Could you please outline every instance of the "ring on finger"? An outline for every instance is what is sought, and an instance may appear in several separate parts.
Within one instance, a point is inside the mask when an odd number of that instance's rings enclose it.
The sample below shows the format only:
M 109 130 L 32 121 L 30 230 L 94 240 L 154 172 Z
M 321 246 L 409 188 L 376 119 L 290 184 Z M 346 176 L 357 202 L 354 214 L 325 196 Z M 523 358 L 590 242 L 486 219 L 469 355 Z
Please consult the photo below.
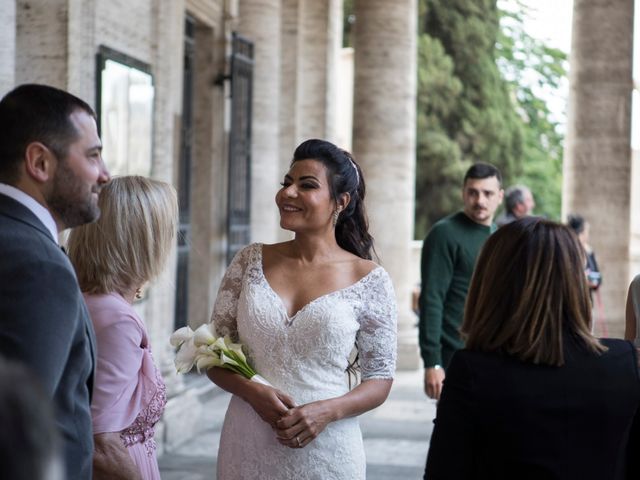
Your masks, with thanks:
M 298 436 L 294 437 L 296 438 L 297 446 L 300 447 L 301 447 L 301 442 Z

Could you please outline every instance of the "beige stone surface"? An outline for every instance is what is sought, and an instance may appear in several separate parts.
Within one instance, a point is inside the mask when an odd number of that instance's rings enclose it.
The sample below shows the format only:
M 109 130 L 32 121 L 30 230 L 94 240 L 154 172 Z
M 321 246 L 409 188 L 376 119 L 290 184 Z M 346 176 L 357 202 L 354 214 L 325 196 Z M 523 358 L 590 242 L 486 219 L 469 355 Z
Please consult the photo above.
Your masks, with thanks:
M 564 162 L 563 214 L 580 213 L 591 223 L 591 242 L 596 252 L 603 277 L 601 293 L 610 336 L 622 335 L 626 292 L 630 277 L 629 269 L 631 160 L 630 139 L 631 115 L 633 15 L 633 0 L 576 0 L 574 4 L 568 123 Z
M 37 1 L 25 0 L 17 0 L 16 5 L 16 37 L 15 80 L 16 84 L 29 83 L 44 83 L 60 88 L 67 88 L 67 69 L 68 53 L 67 48 L 68 32 L 67 28 L 68 2 L 64 0 Z
M 334 0 L 299 0 L 299 15 L 297 73 L 297 104 L 296 114 L 298 143 L 309 138 L 320 138 L 335 142 L 337 135 L 336 130 L 337 70 L 342 39 L 342 21 L 341 2 Z
M 210 80 L 225 70 L 224 29 L 207 27 L 203 25 L 196 30 L 196 64 L 200 66 L 195 74 L 194 147 L 192 186 L 193 190 L 191 215 L 192 223 L 192 244 L 190 268 L 191 276 L 190 288 L 189 319 L 190 325 L 194 328 L 205 322 L 209 321 L 220 278 L 226 266 L 226 236 L 228 165 L 225 147 L 224 115 L 225 109 L 225 90 L 220 86 L 212 86 Z M 214 24 L 217 28 L 223 25 L 223 19 L 221 15 Z
M 280 124 L 279 140 L 280 144 L 280 155 L 279 168 L 282 176 L 288 169 L 291 158 L 295 148 L 299 142 L 300 138 L 298 131 L 297 111 L 298 99 L 298 41 L 300 8 L 298 0 L 282 0 L 281 33 L 281 67 L 279 120 Z
M 415 178 L 416 58 L 416 33 L 417 5 L 415 0 L 397 0 L 392 3 L 382 0 L 355 0 L 354 5 L 356 18 L 355 31 L 355 68 L 353 138 L 353 150 L 363 169 L 367 184 L 367 207 L 377 248 L 382 264 L 389 272 L 393 280 L 399 307 L 399 368 L 414 368 L 418 365 L 417 336 L 415 329 L 415 317 L 410 309 L 411 285 L 408 273 L 413 235 L 413 221 Z
M 0 12 L 3 12 L 0 16 L 0 98 L 10 91 L 14 86 L 16 61 L 15 62 L 16 46 L 16 0 L 0 0 Z
M 280 59 L 280 30 L 281 0 L 254 0 L 239 2 L 239 31 L 254 42 L 254 77 L 253 88 L 251 182 L 251 236 L 253 241 L 272 243 L 278 239 L 278 213 L 273 200 L 281 179 L 279 138 Z

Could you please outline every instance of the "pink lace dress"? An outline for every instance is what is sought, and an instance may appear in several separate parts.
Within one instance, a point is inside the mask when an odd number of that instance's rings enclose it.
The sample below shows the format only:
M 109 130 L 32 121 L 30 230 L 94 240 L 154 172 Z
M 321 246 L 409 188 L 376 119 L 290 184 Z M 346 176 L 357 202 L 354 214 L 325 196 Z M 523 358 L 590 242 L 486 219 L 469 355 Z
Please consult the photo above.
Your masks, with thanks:
M 118 432 L 131 457 L 145 480 L 160 480 L 154 437 L 154 426 L 160 418 L 166 404 L 165 385 L 152 357 L 145 325 L 132 308 L 119 294 L 113 293 L 105 295 L 84 295 L 96 333 L 98 355 L 92 403 L 91 407 L 94 433 Z

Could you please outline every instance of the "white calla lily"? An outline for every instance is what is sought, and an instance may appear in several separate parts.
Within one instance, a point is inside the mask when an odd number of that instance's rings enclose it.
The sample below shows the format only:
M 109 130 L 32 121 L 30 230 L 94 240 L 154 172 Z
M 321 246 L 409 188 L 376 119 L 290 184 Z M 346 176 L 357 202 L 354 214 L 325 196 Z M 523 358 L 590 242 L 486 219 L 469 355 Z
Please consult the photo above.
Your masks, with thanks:
M 183 343 L 178 351 L 174 362 L 178 373 L 185 373 L 189 372 L 192 368 L 196 359 L 197 349 L 193 342 L 193 338 L 192 338 L 184 342 Z
M 218 356 L 206 355 L 202 355 L 204 356 L 200 356 L 196 362 L 196 367 L 199 373 L 203 370 L 207 370 L 210 368 L 222 365 L 222 362 Z
M 170 338 L 171 345 L 178 348 L 174 362 L 178 373 L 188 373 L 195 365 L 198 372 L 214 367 L 220 367 L 228 369 L 248 379 L 268 384 L 262 377 L 258 376 L 255 371 L 248 362 L 243 350 L 243 346 L 239 343 L 233 343 L 230 336 L 216 337 L 213 324 L 203 324 L 194 332 L 188 327 L 184 327 L 175 331 Z
M 186 326 L 175 331 L 170 337 L 170 344 L 174 347 L 178 347 L 186 341 L 190 340 L 194 334 L 193 330 L 190 327 Z
M 216 341 L 216 338 L 212 335 L 211 330 L 209 324 L 204 324 L 197 328 L 193 335 L 195 345 L 198 346 L 206 345 L 210 345 Z
M 222 351 L 226 350 L 227 346 L 225 342 L 223 337 L 218 337 L 211 345 L 211 347 L 217 350 Z
M 228 350 L 235 353 L 243 362 L 246 362 L 246 357 L 242 349 L 242 345 L 237 343 L 232 343 L 228 344 Z
M 222 364 L 227 364 L 232 365 L 236 367 L 237 367 L 241 366 L 236 361 L 228 356 L 222 351 L 220 355 L 220 357 Z

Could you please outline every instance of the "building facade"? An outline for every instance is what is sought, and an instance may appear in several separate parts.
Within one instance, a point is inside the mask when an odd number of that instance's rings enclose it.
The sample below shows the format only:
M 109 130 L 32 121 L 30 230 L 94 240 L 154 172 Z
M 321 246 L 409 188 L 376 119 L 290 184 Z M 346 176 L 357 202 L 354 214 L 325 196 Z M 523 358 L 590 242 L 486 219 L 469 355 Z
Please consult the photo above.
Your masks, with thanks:
M 45 83 L 65 89 L 88 101 L 98 112 L 106 162 L 113 174 L 140 173 L 174 184 L 180 200 L 180 235 L 168 267 L 136 306 L 147 324 L 156 359 L 168 385 L 169 403 L 156 437 L 161 448 L 170 449 L 198 431 L 203 397 L 211 394 L 214 385 L 199 376 L 176 376 L 168 337 L 176 327 L 187 324 L 195 328 L 209 319 L 219 282 L 233 253 L 251 241 L 270 243 L 291 237 L 280 229 L 273 198 L 296 145 L 309 137 L 326 138 L 352 150 L 367 179 L 367 209 L 381 262 L 392 276 L 399 306 L 399 368 L 418 368 L 417 336 L 410 292 L 418 279 L 419 245 L 412 241 L 414 212 L 416 49 L 417 0 L 354 0 L 354 49 L 343 49 L 342 0 L 7 0 L 0 0 L 0 96 L 20 83 Z M 634 0 L 592 0 L 574 0 L 571 86 L 562 211 L 582 213 L 592 224 L 592 239 L 604 273 L 603 295 L 611 335 L 622 335 L 625 290 L 632 274 L 640 272 L 640 216 L 640 196 L 632 189 L 640 175 L 630 148 Z
M 176 327 L 187 324 L 194 328 L 209 320 L 219 282 L 233 253 L 249 242 L 277 242 L 291 235 L 281 230 L 274 197 L 296 145 L 311 136 L 351 145 L 367 179 L 367 206 L 380 260 L 393 277 L 399 307 L 400 367 L 418 367 L 415 319 L 410 309 L 411 279 L 409 268 L 413 230 L 413 205 L 415 148 L 416 0 L 355 0 L 356 21 L 352 62 L 342 61 L 342 0 L 54 0 L 0 0 L 0 96 L 21 83 L 44 83 L 65 89 L 88 101 L 98 113 L 105 160 L 112 174 L 142 174 L 172 183 L 178 190 L 180 205 L 180 230 L 176 250 L 162 276 L 149 287 L 144 298 L 135 306 L 147 324 L 156 359 L 168 385 L 169 403 L 156 435 L 161 448 L 170 449 L 198 431 L 202 398 L 215 387 L 201 376 L 176 376 L 168 337 Z M 355 92 L 353 104 L 345 105 L 345 89 Z M 347 78 L 354 83 L 341 88 Z

